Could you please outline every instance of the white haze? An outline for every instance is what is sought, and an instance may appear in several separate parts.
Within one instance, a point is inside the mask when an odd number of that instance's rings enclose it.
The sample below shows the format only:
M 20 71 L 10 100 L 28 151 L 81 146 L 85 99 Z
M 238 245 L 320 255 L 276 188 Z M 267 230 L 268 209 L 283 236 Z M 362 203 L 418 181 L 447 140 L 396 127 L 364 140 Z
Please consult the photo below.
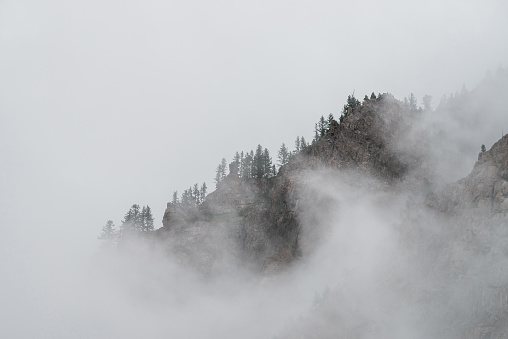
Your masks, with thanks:
M 297 134 L 311 139 L 314 121 L 331 112 L 337 115 L 347 96 L 354 90 L 360 99 L 369 92 L 390 92 L 400 99 L 412 92 L 420 98 L 431 93 L 435 107 L 442 94 L 458 91 L 464 82 L 471 90 L 484 76 L 485 72 L 508 60 L 508 48 L 504 42 L 508 28 L 506 1 L 431 1 L 411 5 L 406 1 L 338 3 L 258 2 L 254 5 L 231 2 L 81 2 L 47 1 L 43 3 L 5 0 L 0 3 L 0 207 L 2 217 L 0 298 L 2 302 L 0 336 L 4 338 L 111 338 L 214 337 L 270 338 L 311 309 L 315 292 L 340 284 L 343 271 L 350 274 L 353 293 L 370 290 L 369 280 L 397 251 L 397 237 L 392 229 L 403 210 L 405 195 L 389 197 L 398 203 L 386 208 L 381 193 L 359 193 L 339 179 L 317 176 L 316 181 L 339 207 L 332 221 L 322 227 L 331 234 L 316 251 L 275 282 L 259 284 L 258 278 L 242 273 L 208 281 L 157 253 L 141 251 L 141 258 L 113 257 L 101 267 L 94 259 L 99 231 L 108 218 L 118 223 L 131 204 L 151 205 L 159 221 L 173 190 L 181 191 L 196 182 L 212 184 L 215 167 L 223 156 L 230 159 L 236 151 L 253 149 L 259 143 L 269 148 L 274 156 L 282 141 L 291 146 Z M 464 140 L 469 158 L 458 169 L 443 162 L 442 175 L 453 180 L 467 174 L 482 143 L 490 147 L 508 127 L 505 114 L 482 118 L 482 129 L 470 125 L 466 130 L 445 116 L 429 117 L 450 133 L 450 140 Z M 459 151 L 449 144 L 443 145 L 446 157 Z M 443 148 L 436 147 L 437 159 Z

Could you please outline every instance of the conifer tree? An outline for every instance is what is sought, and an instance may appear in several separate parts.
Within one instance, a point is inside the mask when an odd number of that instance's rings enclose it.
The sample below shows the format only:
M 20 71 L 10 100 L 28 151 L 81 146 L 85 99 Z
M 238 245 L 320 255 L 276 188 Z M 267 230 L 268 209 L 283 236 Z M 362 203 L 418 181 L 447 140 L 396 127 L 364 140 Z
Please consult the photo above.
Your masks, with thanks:
M 301 148 L 301 143 L 300 138 L 298 135 L 295 141 L 295 152 L 298 152 L 296 153 L 300 152 Z
M 413 93 L 410 94 L 409 103 L 409 110 L 412 112 L 416 112 L 417 110 L 417 100 Z
M 240 154 L 239 172 L 238 175 L 241 177 L 243 177 L 245 161 L 244 158 L 244 153 L 243 150 Z
M 191 205 L 191 196 L 189 190 L 184 190 L 181 197 L 181 202 L 182 206 L 183 206 L 187 207 Z
M 254 152 L 252 149 L 249 154 L 251 159 L 253 160 L 250 163 L 250 170 L 251 176 L 250 176 L 251 178 L 255 177 L 255 173 L 254 158 Z
M 328 116 L 327 123 L 327 130 L 329 130 L 331 126 L 332 122 L 334 119 L 334 117 L 332 113 L 331 112 Z
M 482 153 L 486 152 L 486 147 L 483 143 L 481 146 L 481 151 Z
M 242 178 L 250 178 L 252 173 L 252 164 L 253 160 L 252 155 L 247 152 L 244 158 L 243 157 L 243 162 L 242 166 L 241 175 Z
M 174 190 L 172 200 L 172 204 L 176 205 L 179 204 L 178 193 L 179 192 L 175 191 Z
M 207 192 L 207 187 L 205 182 L 203 182 L 203 183 L 200 190 L 200 200 L 202 204 L 205 200 Z
M 102 227 L 102 231 L 98 239 L 103 241 L 106 246 L 112 246 L 115 244 L 117 236 L 117 232 L 114 225 L 113 221 L 109 220 L 108 220 L 104 226 Z
M 222 158 L 221 163 L 221 180 L 225 178 L 227 174 L 226 170 L 227 166 L 227 162 L 225 158 Z
M 376 98 L 376 96 L 374 92 L 373 91 L 370 97 L 371 100 L 375 100 Z
M 319 122 L 318 121 L 319 136 L 320 138 L 324 136 L 328 128 L 327 123 L 323 116 L 321 116 Z
M 284 165 L 288 162 L 288 159 L 289 153 L 287 148 L 284 143 L 283 142 L 278 152 L 278 162 L 279 166 L 283 166 Z M 299 140 L 299 139 L 300 138 L 296 139 Z
M 253 176 L 259 179 L 263 177 L 265 173 L 265 163 L 263 155 L 263 149 L 261 145 L 257 145 L 256 152 L 253 159 Z
M 241 161 L 241 157 L 239 153 L 240 152 L 236 152 L 234 157 L 233 160 L 234 165 L 233 168 L 235 168 L 236 172 L 234 173 L 233 173 L 235 177 L 238 177 L 240 173 Z
M 273 173 L 272 168 L 272 159 L 267 148 L 265 148 L 263 152 L 263 176 L 266 177 L 272 177 Z
M 355 99 L 354 92 L 352 94 L 348 96 L 347 101 L 347 107 L 349 107 L 353 110 L 360 105 L 360 104 L 359 100 Z
M 300 150 L 306 149 L 305 148 L 309 145 L 306 142 L 304 137 L 302 136 L 300 140 Z
M 220 163 L 217 167 L 216 172 L 216 173 L 214 181 L 216 185 L 216 189 L 217 188 L 219 183 L 222 179 L 221 172 L 222 174 L 222 168 Z M 182 202 L 183 204 L 183 201 Z
M 141 216 L 142 222 L 141 227 L 141 231 L 145 232 L 149 232 L 154 230 L 154 219 L 150 208 L 147 204 L 147 206 L 142 208 L 142 218 Z
M 193 196 L 196 204 L 200 204 L 201 203 L 200 196 L 200 192 L 198 184 L 196 183 L 193 188 Z
M 129 231 L 140 230 L 141 228 L 141 215 L 140 206 L 136 204 L 133 204 L 131 208 L 129 210 L 124 217 L 124 220 L 122 221 L 122 225 L 121 227 L 122 231 Z

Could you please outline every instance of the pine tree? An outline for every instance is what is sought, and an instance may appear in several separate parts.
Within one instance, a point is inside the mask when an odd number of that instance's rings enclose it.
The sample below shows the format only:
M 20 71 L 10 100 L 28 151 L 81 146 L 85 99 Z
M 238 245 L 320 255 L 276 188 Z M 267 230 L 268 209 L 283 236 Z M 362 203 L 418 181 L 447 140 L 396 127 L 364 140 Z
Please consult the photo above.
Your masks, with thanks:
M 319 122 L 318 121 L 319 136 L 320 138 L 324 136 L 328 128 L 327 123 L 323 116 L 321 116 Z
M 140 217 L 140 229 L 141 231 L 145 231 L 145 226 L 146 210 L 146 206 L 143 206 L 141 210 Z
M 203 183 L 200 190 L 200 198 L 202 204 L 205 200 L 207 192 L 207 187 L 205 182 L 203 182 Z
M 347 107 L 350 107 L 353 111 L 356 107 L 360 106 L 360 104 L 359 100 L 355 99 L 354 92 L 352 94 L 348 96 L 347 101 Z
M 288 157 L 289 153 L 287 148 L 284 143 L 283 142 L 278 152 L 278 162 L 279 166 L 281 166 L 285 165 L 288 161 Z M 296 139 L 299 140 L 299 139 L 300 138 Z
M 222 168 L 220 164 L 217 166 L 216 173 L 214 181 L 217 189 L 218 185 L 222 179 L 221 172 L 222 174 Z M 182 202 L 183 204 L 183 201 Z
M 308 145 L 306 142 L 304 137 L 302 136 L 300 140 L 300 150 L 304 150 Z
M 175 205 L 179 204 L 178 193 L 179 192 L 175 191 L 174 190 L 172 200 L 172 204 Z
M 105 245 L 109 246 L 113 246 L 115 244 L 117 237 L 117 232 L 114 225 L 113 221 L 109 220 L 108 220 L 104 226 L 102 227 L 102 231 L 100 237 L 99 235 L 98 239 L 103 241 Z
M 149 232 L 154 230 L 154 219 L 150 208 L 147 204 L 147 206 L 142 208 L 142 218 L 143 222 L 142 225 L 141 230 L 145 232 Z
M 300 152 L 301 148 L 301 143 L 300 138 L 298 135 L 295 141 L 295 151 L 296 153 Z
M 486 147 L 483 143 L 481 147 L 481 151 L 482 153 L 486 152 Z
M 124 217 L 124 220 L 122 221 L 122 225 L 121 227 L 122 231 L 131 231 L 140 230 L 141 228 L 141 217 L 140 206 L 136 204 L 133 204 L 131 208 L 129 210 Z
M 328 116 L 327 123 L 327 130 L 329 130 L 331 126 L 332 122 L 333 120 L 334 122 L 334 117 L 332 113 L 331 112 Z
M 196 205 L 201 203 L 200 196 L 200 192 L 198 184 L 196 183 L 193 188 L 193 197 Z
M 225 178 L 227 174 L 226 170 L 227 166 L 227 162 L 225 158 L 222 158 L 221 163 L 221 180 Z
M 417 100 L 413 93 L 410 94 L 409 103 L 409 110 L 412 112 L 416 112 L 417 110 Z
M 261 145 L 257 145 L 256 152 L 253 159 L 253 164 L 252 168 L 253 176 L 259 179 L 263 177 L 265 173 L 265 166 L 264 168 L 265 163 L 263 155 L 263 149 Z
M 265 148 L 263 152 L 263 176 L 266 177 L 271 177 L 273 176 L 272 165 L 272 159 L 267 148 Z
M 376 96 L 374 92 L 373 91 L 370 97 L 371 100 L 375 100 L 376 98 Z
M 189 206 L 192 204 L 192 200 L 191 195 L 189 191 L 190 190 L 184 190 L 181 197 L 181 202 L 182 206 L 188 207 Z
M 243 177 L 245 163 L 244 156 L 244 152 L 242 151 L 240 155 L 240 156 L 239 173 L 238 173 L 240 177 Z
M 252 149 L 249 154 L 251 159 L 252 159 L 250 163 L 250 173 L 251 173 L 250 177 L 253 178 L 255 177 L 255 173 L 254 156 L 254 152 Z
M 252 173 L 252 163 L 253 159 L 251 155 L 247 152 L 244 158 L 243 159 L 243 164 L 240 166 L 242 167 L 241 172 L 241 177 L 244 178 L 250 178 Z
M 234 157 L 233 160 L 233 164 L 234 164 L 232 168 L 236 169 L 235 170 L 235 173 L 233 173 L 235 177 L 239 177 L 240 173 L 241 161 L 241 157 L 239 153 L 240 152 L 236 152 Z

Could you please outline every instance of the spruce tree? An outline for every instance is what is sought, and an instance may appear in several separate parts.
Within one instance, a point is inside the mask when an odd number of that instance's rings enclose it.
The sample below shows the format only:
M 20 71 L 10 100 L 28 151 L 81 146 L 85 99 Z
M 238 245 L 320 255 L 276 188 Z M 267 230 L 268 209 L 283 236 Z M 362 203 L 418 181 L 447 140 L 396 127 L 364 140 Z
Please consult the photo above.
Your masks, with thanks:
M 222 167 L 220 163 L 217 167 L 216 172 L 215 178 L 214 181 L 217 189 L 218 185 L 222 179 L 221 172 L 222 174 Z
M 191 196 L 189 190 L 184 190 L 181 197 L 181 202 L 182 206 L 183 206 L 187 207 L 191 205 Z
M 103 227 L 102 226 L 102 231 L 98 239 L 103 241 L 106 246 L 112 246 L 115 244 L 117 236 L 117 232 L 115 228 L 114 222 L 110 220 L 109 219 Z
M 285 165 L 288 161 L 288 157 L 289 153 L 287 148 L 284 143 L 283 142 L 278 152 L 278 162 L 279 166 L 281 166 Z M 298 138 L 297 140 L 299 140 Z
M 327 130 L 329 130 L 331 126 L 332 122 L 334 119 L 334 117 L 332 113 L 331 112 L 328 116 L 327 123 Z
M 200 190 L 200 200 L 202 204 L 205 200 L 207 192 L 207 187 L 205 182 L 203 182 L 203 183 Z
M 245 161 L 244 158 L 244 154 L 243 150 L 240 154 L 240 158 L 239 171 L 238 175 L 241 177 L 243 177 Z
M 133 204 L 131 208 L 129 210 L 124 217 L 124 220 L 122 221 L 122 225 L 121 227 L 122 231 L 131 231 L 140 230 L 141 228 L 141 215 L 140 206 L 136 204 Z
M 174 190 L 172 200 L 172 204 L 175 205 L 179 204 L 178 193 L 179 192 L 175 191 Z
M 486 147 L 483 143 L 481 146 L 481 151 L 482 153 L 486 152 Z
M 261 145 L 257 145 L 256 152 L 253 159 L 253 176 L 259 179 L 263 177 L 265 173 L 265 163 L 263 155 L 263 149 Z
M 234 173 L 233 173 L 235 177 L 239 177 L 240 173 L 241 163 L 241 157 L 239 153 L 240 152 L 236 152 L 234 157 L 233 160 L 234 165 L 233 168 L 235 168 L 236 172 Z
M 412 112 L 416 112 L 417 110 L 417 100 L 413 93 L 410 94 L 409 103 L 409 110 Z
M 320 138 L 324 136 L 328 128 L 327 123 L 327 122 L 322 115 L 318 123 L 319 135 Z
M 304 137 L 302 136 L 300 140 L 300 150 L 304 150 L 308 145 L 306 142 Z
M 200 204 L 201 203 L 200 196 L 200 192 L 198 184 L 196 183 L 193 188 L 193 196 L 196 204 Z
M 263 152 L 263 176 L 266 177 L 272 177 L 273 172 L 272 169 L 272 159 L 267 148 L 265 148 Z
M 147 204 L 147 206 L 142 208 L 142 218 L 143 222 L 142 225 L 141 230 L 145 232 L 149 232 L 154 230 L 154 219 L 150 208 Z
M 242 166 L 242 170 L 241 175 L 242 178 L 251 178 L 252 176 L 253 171 L 252 168 L 253 161 L 252 150 L 249 154 L 249 152 L 246 152 L 246 154 L 244 158 L 244 162 Z
M 226 170 L 227 168 L 227 162 L 225 158 L 222 158 L 221 163 L 221 180 L 225 178 L 227 174 Z
M 372 100 L 376 99 L 376 96 L 374 92 L 373 91 L 370 97 L 371 101 Z
M 296 153 L 300 152 L 301 148 L 301 143 L 300 138 L 298 135 L 295 141 L 295 152 L 298 152 Z

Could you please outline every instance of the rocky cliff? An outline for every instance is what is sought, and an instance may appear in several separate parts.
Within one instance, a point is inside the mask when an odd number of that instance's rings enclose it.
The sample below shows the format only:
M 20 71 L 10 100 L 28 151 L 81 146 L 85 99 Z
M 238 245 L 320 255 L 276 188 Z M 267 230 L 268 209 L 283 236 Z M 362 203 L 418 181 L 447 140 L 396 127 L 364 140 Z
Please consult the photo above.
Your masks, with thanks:
M 359 292 L 355 278 L 345 279 L 325 295 L 307 317 L 280 334 L 280 338 L 333 337 L 406 337 L 415 333 L 424 338 L 504 338 L 508 336 L 508 187 L 508 137 L 504 136 L 487 151 L 480 153 L 471 173 L 456 182 L 443 186 L 436 166 L 443 154 L 451 154 L 447 145 L 451 139 L 443 126 L 423 123 L 422 112 L 409 111 L 405 105 L 387 93 L 374 100 L 366 100 L 348 113 L 341 123 L 332 122 L 326 135 L 302 151 L 272 178 L 246 179 L 229 174 L 200 206 L 184 207 L 169 203 L 163 218 L 163 227 L 156 231 L 156 237 L 172 258 L 209 276 L 242 269 L 263 277 L 274 276 L 292 267 L 295 263 L 312 255 L 330 232 L 320 232 L 325 227 L 348 227 L 329 223 L 342 211 L 340 202 L 333 198 L 335 187 L 322 188 L 338 176 L 347 187 L 345 200 L 359 201 L 356 195 L 384 192 L 381 205 L 389 206 L 392 198 L 408 197 L 402 217 L 389 228 L 396 234 L 395 250 L 384 258 L 383 264 L 370 279 L 367 290 Z M 460 115 L 460 126 L 464 127 L 466 115 Z M 477 102 L 466 96 L 468 103 Z M 451 168 L 456 158 L 450 157 Z
M 376 99 L 368 100 L 349 112 L 342 123 L 332 122 L 326 135 L 302 151 L 291 161 L 281 168 L 277 176 L 266 179 L 243 179 L 230 174 L 219 185 L 216 190 L 207 197 L 204 203 L 196 207 L 186 208 L 169 203 L 163 218 L 164 227 L 157 231 L 159 238 L 163 239 L 172 255 L 206 272 L 211 272 L 223 266 L 225 260 L 238 263 L 242 261 L 242 266 L 268 274 L 280 271 L 305 252 L 312 250 L 309 233 L 303 236 L 301 226 L 302 211 L 310 209 L 314 206 L 320 206 L 321 210 L 327 205 L 327 197 L 307 186 L 309 173 L 323 169 L 345 171 L 352 171 L 377 178 L 381 186 L 388 188 L 410 181 L 415 185 L 422 185 L 428 182 L 426 178 L 428 171 L 424 165 L 424 148 L 419 136 L 412 135 L 408 140 L 408 133 L 418 116 L 409 113 L 402 103 L 389 94 L 385 94 Z M 306 223 L 316 222 L 306 216 Z

